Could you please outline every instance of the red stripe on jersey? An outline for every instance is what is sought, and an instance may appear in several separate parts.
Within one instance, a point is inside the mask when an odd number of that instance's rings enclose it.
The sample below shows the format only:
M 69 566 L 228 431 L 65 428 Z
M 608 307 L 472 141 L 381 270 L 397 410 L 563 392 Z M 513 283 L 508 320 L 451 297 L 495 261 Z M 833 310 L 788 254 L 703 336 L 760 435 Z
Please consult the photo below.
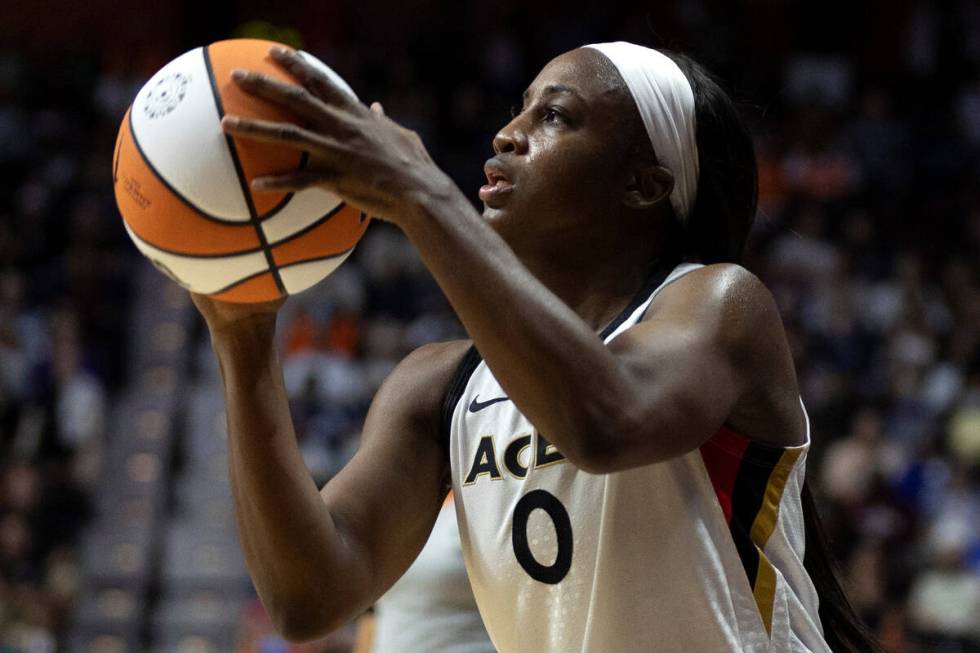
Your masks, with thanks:
M 731 524 L 732 512 L 732 495 L 739 468 L 744 454 L 750 442 L 748 438 L 723 425 L 717 433 L 700 447 L 700 453 L 725 516 L 726 522 Z

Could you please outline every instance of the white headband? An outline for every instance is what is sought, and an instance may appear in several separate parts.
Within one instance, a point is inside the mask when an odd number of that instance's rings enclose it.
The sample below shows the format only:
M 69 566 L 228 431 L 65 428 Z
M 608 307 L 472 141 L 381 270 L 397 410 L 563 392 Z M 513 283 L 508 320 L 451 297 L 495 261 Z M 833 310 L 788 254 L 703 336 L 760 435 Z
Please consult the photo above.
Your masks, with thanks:
M 693 205 L 697 191 L 699 167 L 695 130 L 694 95 L 689 81 L 673 60 L 656 50 L 626 42 L 620 41 L 583 46 L 598 50 L 616 67 L 634 99 L 659 162 L 673 173 L 675 181 L 670 200 L 678 219 L 684 223 Z

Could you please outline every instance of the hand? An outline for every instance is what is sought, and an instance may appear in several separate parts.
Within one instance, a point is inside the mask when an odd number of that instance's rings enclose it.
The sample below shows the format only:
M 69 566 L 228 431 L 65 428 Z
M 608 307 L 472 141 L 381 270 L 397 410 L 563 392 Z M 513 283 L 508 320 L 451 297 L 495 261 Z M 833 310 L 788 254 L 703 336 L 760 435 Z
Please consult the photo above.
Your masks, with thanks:
M 193 302 L 206 321 L 212 338 L 229 333 L 234 330 L 251 326 L 274 331 L 276 315 L 284 303 L 285 298 L 268 302 L 256 303 L 233 303 L 216 300 L 208 296 L 195 293 L 190 293 Z
M 258 191 L 295 191 L 317 185 L 334 192 L 370 215 L 399 223 L 426 194 L 446 187 L 449 179 L 432 161 L 417 134 L 388 119 L 379 103 L 375 103 L 368 109 L 295 52 L 281 48 L 271 48 L 271 59 L 303 84 L 285 83 L 255 72 L 235 70 L 232 78 L 246 92 L 281 105 L 304 121 L 306 126 L 226 115 L 222 122 L 223 129 L 237 137 L 299 149 L 311 153 L 311 162 L 308 168 L 279 176 L 256 178 L 251 186 Z

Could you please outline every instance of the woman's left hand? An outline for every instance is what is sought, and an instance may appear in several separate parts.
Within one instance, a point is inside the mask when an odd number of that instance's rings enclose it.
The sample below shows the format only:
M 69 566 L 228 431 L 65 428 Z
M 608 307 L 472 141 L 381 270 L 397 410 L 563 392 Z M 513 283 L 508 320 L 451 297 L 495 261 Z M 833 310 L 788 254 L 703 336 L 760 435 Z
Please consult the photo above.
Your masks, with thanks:
M 232 78 L 244 91 L 283 106 L 305 122 L 306 126 L 287 122 L 274 122 L 228 115 L 222 121 L 223 130 L 237 137 L 295 148 L 310 153 L 310 166 L 287 174 L 256 178 L 251 185 L 257 191 L 296 191 L 317 185 L 336 193 L 366 213 L 398 224 L 410 215 L 426 195 L 446 189 L 449 179 L 432 161 L 416 133 L 402 127 L 385 116 L 379 102 L 367 108 L 295 52 L 284 48 L 271 48 L 270 58 L 298 80 L 301 85 L 286 83 L 255 72 L 236 70 Z

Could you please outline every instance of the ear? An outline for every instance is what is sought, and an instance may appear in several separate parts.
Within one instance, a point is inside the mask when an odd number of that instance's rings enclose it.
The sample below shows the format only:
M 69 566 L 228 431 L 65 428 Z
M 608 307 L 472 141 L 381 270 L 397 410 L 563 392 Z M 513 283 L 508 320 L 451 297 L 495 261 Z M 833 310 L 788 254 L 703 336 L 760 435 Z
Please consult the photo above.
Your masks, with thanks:
M 668 198 L 674 186 L 674 178 L 672 172 L 665 167 L 657 165 L 643 167 L 635 170 L 627 185 L 623 202 L 628 207 L 641 210 L 649 209 Z

